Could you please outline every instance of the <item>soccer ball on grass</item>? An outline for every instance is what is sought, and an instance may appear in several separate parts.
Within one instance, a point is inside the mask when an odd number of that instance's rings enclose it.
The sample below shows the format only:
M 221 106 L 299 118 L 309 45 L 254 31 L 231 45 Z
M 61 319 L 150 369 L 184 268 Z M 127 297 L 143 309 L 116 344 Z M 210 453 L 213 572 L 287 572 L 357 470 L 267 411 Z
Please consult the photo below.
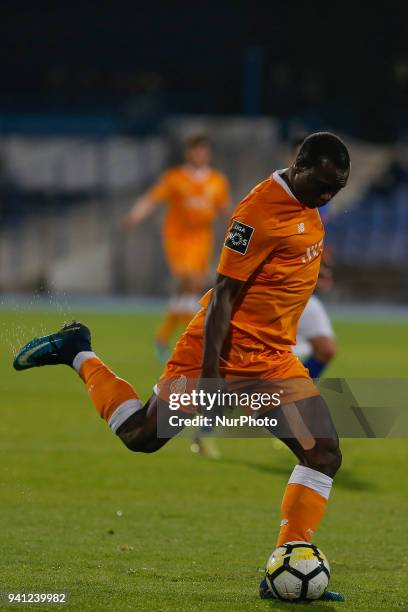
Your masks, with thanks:
M 265 579 L 271 596 L 279 599 L 292 601 L 305 600 L 315 600 L 320 598 L 327 588 L 330 577 L 330 567 L 326 557 L 321 550 L 311 543 L 299 541 L 286 543 L 275 550 L 267 561 Z

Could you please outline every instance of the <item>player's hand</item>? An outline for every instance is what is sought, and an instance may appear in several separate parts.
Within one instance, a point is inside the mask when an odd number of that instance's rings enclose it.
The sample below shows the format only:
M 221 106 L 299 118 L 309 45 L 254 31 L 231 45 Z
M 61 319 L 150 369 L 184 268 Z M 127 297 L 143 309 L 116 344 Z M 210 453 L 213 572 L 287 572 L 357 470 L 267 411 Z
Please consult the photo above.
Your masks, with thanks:
M 131 211 L 121 217 L 120 222 L 121 227 L 126 230 L 129 230 L 135 227 L 139 222 L 138 216 L 135 215 L 133 211 Z

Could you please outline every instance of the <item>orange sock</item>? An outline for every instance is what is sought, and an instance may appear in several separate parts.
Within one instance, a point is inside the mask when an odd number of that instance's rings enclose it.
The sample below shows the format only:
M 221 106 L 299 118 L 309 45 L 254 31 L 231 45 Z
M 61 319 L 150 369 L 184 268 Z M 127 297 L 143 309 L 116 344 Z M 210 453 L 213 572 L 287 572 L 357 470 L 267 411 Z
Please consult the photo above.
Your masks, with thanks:
M 332 484 L 332 478 L 320 472 L 304 466 L 297 465 L 293 471 L 283 497 L 281 509 L 282 519 L 277 544 L 279 546 L 290 541 L 310 541 L 320 522 L 325 512 Z
M 159 329 L 156 335 L 156 341 L 162 344 L 168 344 L 172 335 L 174 331 L 178 326 L 180 317 L 179 313 L 170 310 L 167 313 L 164 320 Z
M 137 394 L 133 388 L 129 383 L 115 375 L 93 352 L 84 351 L 79 353 L 74 359 L 73 366 L 77 371 L 85 383 L 90 397 L 100 415 L 108 424 L 114 432 L 133 414 L 142 408 L 143 406 Z

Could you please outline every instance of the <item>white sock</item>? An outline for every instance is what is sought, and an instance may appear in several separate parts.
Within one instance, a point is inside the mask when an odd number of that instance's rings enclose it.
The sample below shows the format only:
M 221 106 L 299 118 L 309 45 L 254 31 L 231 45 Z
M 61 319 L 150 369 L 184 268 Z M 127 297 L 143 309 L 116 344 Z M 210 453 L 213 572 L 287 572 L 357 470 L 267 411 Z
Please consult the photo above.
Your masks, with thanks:
M 80 351 L 75 357 L 72 364 L 73 368 L 79 373 L 80 371 L 81 365 L 87 360 L 91 358 L 96 357 L 95 353 L 91 351 Z
M 131 416 L 137 412 L 143 409 L 143 405 L 140 399 L 135 398 L 126 401 L 119 405 L 109 419 L 108 424 L 114 433 L 116 433 L 120 426 Z
M 296 465 L 287 484 L 300 484 L 314 490 L 327 500 L 329 497 L 333 482 L 332 478 L 316 470 L 300 465 Z

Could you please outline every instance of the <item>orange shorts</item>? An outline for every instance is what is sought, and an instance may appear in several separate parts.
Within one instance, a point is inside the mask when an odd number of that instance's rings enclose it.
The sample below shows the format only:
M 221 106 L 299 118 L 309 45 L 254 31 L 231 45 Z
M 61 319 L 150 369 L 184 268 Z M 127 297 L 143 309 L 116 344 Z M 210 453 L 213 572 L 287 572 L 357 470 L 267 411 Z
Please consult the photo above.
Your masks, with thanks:
M 231 386 L 240 388 L 251 387 L 252 391 L 267 391 L 271 393 L 278 392 L 281 397 L 281 405 L 285 405 L 320 394 L 309 375 L 308 371 L 291 350 L 278 350 L 259 345 L 259 347 L 244 344 L 241 337 L 237 342 L 233 340 L 227 345 L 220 359 L 220 373 L 222 378 L 231 381 Z M 205 313 L 205 309 L 201 309 L 193 319 L 180 339 L 167 363 L 157 386 L 157 391 L 161 399 L 165 399 L 170 392 L 184 393 L 189 391 L 197 382 L 201 374 L 203 347 L 203 332 Z
M 171 234 L 164 234 L 163 245 L 167 263 L 171 271 L 174 276 L 187 276 L 200 274 L 204 276 L 208 271 L 211 259 L 213 248 L 213 242 L 211 234 L 207 231 L 195 231 L 187 232 L 184 230 L 175 235 Z

